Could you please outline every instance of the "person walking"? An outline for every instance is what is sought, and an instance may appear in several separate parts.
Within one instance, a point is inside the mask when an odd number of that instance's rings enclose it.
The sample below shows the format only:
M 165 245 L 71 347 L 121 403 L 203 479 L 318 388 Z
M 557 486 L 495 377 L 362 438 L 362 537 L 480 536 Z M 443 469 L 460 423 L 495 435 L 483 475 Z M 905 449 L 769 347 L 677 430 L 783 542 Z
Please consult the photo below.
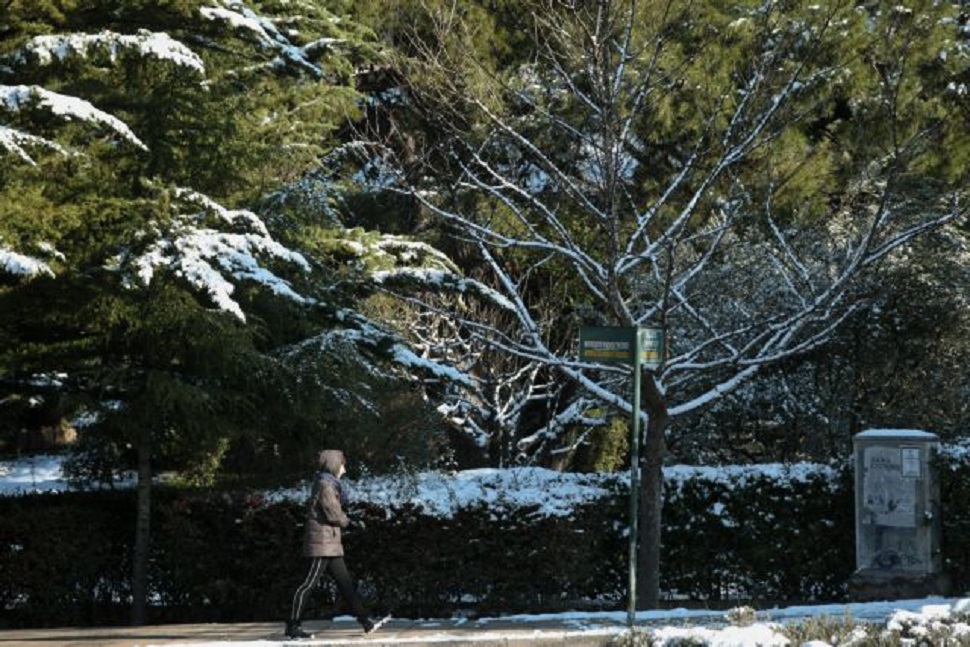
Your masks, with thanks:
M 318 456 L 319 469 L 306 505 L 306 525 L 303 546 L 303 556 L 309 559 L 307 575 L 294 594 L 290 616 L 286 623 L 285 634 L 287 638 L 313 638 L 301 625 L 301 617 L 307 597 L 323 574 L 327 573 L 333 578 L 340 594 L 348 604 L 365 633 L 373 633 L 383 622 L 374 621 L 365 607 L 354 585 L 344 560 L 341 530 L 349 525 L 349 519 L 343 509 L 347 502 L 346 491 L 340 480 L 346 471 L 346 462 L 343 451 L 328 449 L 320 452 Z

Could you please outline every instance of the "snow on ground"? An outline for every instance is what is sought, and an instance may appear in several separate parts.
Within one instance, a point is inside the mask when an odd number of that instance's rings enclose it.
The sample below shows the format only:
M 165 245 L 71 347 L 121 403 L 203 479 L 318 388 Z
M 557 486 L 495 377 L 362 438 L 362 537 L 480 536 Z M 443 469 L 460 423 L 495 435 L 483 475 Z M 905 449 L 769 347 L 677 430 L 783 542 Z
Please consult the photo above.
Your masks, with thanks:
M 865 634 L 871 638 L 887 631 L 904 638 L 897 644 L 936 644 L 933 637 L 945 631 L 946 641 L 938 644 L 970 644 L 970 599 L 928 598 L 917 600 L 802 606 L 757 610 L 744 608 L 734 611 L 731 620 L 724 612 L 684 609 L 641 611 L 636 614 L 637 630 L 649 632 L 655 647 L 672 647 L 683 644 L 725 647 L 778 647 L 796 645 L 785 634 L 785 628 L 810 619 L 831 621 L 833 626 L 847 621 L 858 626 L 854 633 L 800 643 L 807 647 L 861 645 Z M 520 468 L 504 470 L 484 469 L 450 474 L 424 473 L 403 477 L 369 477 L 348 483 L 355 497 L 391 505 L 407 502 L 423 507 L 427 513 L 445 516 L 480 499 L 491 505 L 536 504 L 542 514 L 564 514 L 570 505 L 603 495 L 603 489 L 624 475 L 563 474 L 535 468 Z M 541 634 L 554 625 L 558 634 L 622 634 L 628 630 L 626 612 L 575 613 L 505 616 L 492 622 Z M 60 492 L 73 489 L 62 472 L 60 456 L 37 456 L 18 461 L 0 461 L 0 497 L 36 492 Z M 249 645 L 268 647 L 287 644 L 279 640 L 192 643 L 196 647 L 243 647 Z M 770 475 L 828 469 L 824 467 L 768 465 L 760 468 Z M 496 638 L 484 617 L 473 639 L 489 641 Z M 305 490 L 297 488 L 269 493 L 281 499 L 305 496 Z M 691 470 L 675 467 L 668 476 L 675 480 Z M 443 630 L 437 639 L 438 643 L 456 639 Z M 434 637 L 424 633 L 421 642 L 435 642 Z M 737 478 L 726 467 L 725 479 Z M 416 624 L 434 627 L 435 620 Z
M 705 610 L 674 609 L 638 612 L 636 616 L 636 640 L 630 640 L 626 612 L 584 612 L 532 615 L 515 615 L 474 620 L 419 620 L 404 622 L 392 621 L 374 637 L 382 644 L 405 644 L 458 643 L 505 644 L 511 640 L 544 639 L 569 644 L 570 639 L 599 637 L 612 638 L 619 644 L 658 647 L 847 647 L 879 644 L 921 647 L 946 647 L 970 644 L 970 626 L 963 622 L 970 607 L 970 600 L 930 598 L 921 600 L 788 607 L 756 611 L 753 623 L 729 624 L 724 613 Z M 319 632 L 314 640 L 300 642 L 309 645 L 361 644 L 361 637 L 352 636 L 357 624 L 349 615 L 334 619 L 333 628 L 341 631 L 328 637 L 328 631 Z M 831 621 L 832 628 L 827 639 L 792 639 L 785 629 L 810 619 Z M 226 640 L 185 643 L 185 647 L 284 647 L 295 642 L 266 638 L 257 640 Z M 165 647 L 181 647 L 167 642 Z
M 14 495 L 38 492 L 56 492 L 65 491 L 71 488 L 61 469 L 61 457 L 42 455 L 15 461 L 0 461 L 0 495 Z

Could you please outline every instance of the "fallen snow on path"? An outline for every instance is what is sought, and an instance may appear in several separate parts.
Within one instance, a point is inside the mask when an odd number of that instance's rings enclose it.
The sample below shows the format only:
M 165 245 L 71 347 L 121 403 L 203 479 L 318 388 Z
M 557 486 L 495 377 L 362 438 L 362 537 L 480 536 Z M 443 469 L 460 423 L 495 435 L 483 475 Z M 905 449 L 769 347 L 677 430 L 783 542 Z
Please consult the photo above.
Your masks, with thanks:
M 867 623 L 875 627 L 874 632 L 907 632 L 908 637 L 925 636 L 944 625 L 950 628 L 950 636 L 963 644 L 970 635 L 970 628 L 960 620 L 970 609 L 970 599 L 928 599 L 808 606 L 797 606 L 756 611 L 757 621 L 745 626 L 728 625 L 724 612 L 684 609 L 641 611 L 636 614 L 636 632 L 650 635 L 652 647 L 674 647 L 685 644 L 716 647 L 833 647 L 850 643 L 815 639 L 796 645 L 784 634 L 786 626 L 812 618 L 826 618 L 837 621 L 849 618 L 861 625 Z M 301 645 L 333 645 L 358 644 L 376 641 L 382 644 L 476 643 L 504 644 L 511 639 L 542 639 L 568 642 L 570 638 L 619 637 L 628 632 L 628 615 L 624 612 L 575 612 L 558 614 L 518 615 L 473 620 L 455 619 L 394 621 L 376 636 L 348 635 L 357 626 L 352 617 L 338 617 L 332 625 L 336 635 L 327 638 L 328 631 L 319 632 L 315 639 L 299 641 Z M 185 643 L 184 647 L 279 647 L 295 644 L 286 640 L 263 639 Z M 911 644 L 904 637 L 898 644 Z

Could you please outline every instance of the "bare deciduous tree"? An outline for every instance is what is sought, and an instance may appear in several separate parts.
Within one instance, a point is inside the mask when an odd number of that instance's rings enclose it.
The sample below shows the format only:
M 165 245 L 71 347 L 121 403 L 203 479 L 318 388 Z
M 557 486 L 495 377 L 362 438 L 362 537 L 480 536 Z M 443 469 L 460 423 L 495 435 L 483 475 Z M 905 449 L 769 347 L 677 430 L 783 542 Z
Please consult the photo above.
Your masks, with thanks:
M 867 305 L 853 282 L 922 234 L 966 215 L 966 169 L 955 167 L 944 149 L 968 145 L 950 114 L 960 97 L 948 80 L 966 67 L 966 57 L 946 56 L 960 42 L 941 4 L 866 10 L 842 1 L 732 3 L 617 0 L 583 1 L 545 0 L 529 5 L 533 50 L 513 69 L 489 69 L 461 44 L 475 41 L 457 10 L 432 12 L 437 41 L 415 40 L 419 61 L 411 60 L 412 97 L 436 127 L 420 168 L 411 167 L 406 189 L 446 224 L 474 258 L 493 305 L 507 312 L 506 318 L 482 317 L 480 309 L 450 309 L 466 339 L 517 358 L 523 367 L 541 365 L 575 385 L 574 406 L 559 406 L 542 433 L 555 434 L 569 414 L 579 421 L 591 402 L 631 412 L 631 397 L 619 387 L 624 369 L 580 362 L 573 343 L 576 322 L 663 328 L 670 349 L 662 366 L 642 380 L 646 421 L 642 473 L 639 601 L 647 607 L 658 603 L 663 439 L 670 421 L 699 409 L 755 377 L 762 368 L 823 346 L 850 314 Z M 536 287 L 553 282 L 564 297 L 555 305 Z

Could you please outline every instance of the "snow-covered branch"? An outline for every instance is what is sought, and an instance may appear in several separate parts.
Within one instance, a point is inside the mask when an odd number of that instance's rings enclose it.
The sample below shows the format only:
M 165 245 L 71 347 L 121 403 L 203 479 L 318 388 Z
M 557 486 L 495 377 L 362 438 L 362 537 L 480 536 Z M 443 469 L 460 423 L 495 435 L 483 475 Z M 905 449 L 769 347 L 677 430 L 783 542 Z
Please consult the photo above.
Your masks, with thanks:
M 201 75 L 205 75 L 205 67 L 201 58 L 186 46 L 165 33 L 156 33 L 141 29 L 135 34 L 123 34 L 105 30 L 95 34 L 57 34 L 34 37 L 27 42 L 21 51 L 15 53 L 14 58 L 23 64 L 51 65 L 54 61 L 63 62 L 73 57 L 88 58 L 98 55 L 105 56 L 114 64 L 122 53 L 132 53 L 144 57 L 150 57 L 190 69 Z
M 39 86 L 14 85 L 14 86 L 0 85 L 0 111 L 6 110 L 14 113 L 33 108 L 48 112 L 66 121 L 78 120 L 106 127 L 137 147 L 147 151 L 147 148 L 123 121 L 97 108 L 84 99 L 54 92 Z M 50 147 L 57 147 L 52 142 Z M 35 141 L 32 137 L 31 142 Z
M 186 210 L 177 212 L 169 223 L 155 223 L 156 230 L 144 249 L 118 259 L 130 285 L 149 285 L 158 270 L 165 270 L 182 279 L 209 297 L 217 307 L 245 322 L 246 317 L 238 303 L 232 297 L 236 281 L 248 281 L 259 284 L 280 296 L 301 303 L 312 303 L 313 299 L 297 293 L 289 283 L 265 267 L 260 259 L 277 259 L 295 267 L 304 272 L 310 272 L 310 264 L 300 253 L 285 247 L 269 235 L 263 222 L 253 213 L 243 210 L 228 210 L 209 198 L 194 191 L 179 188 L 172 193 L 176 204 Z M 213 215 L 218 222 L 228 223 L 244 230 L 227 232 L 204 224 Z
M 261 67 L 284 67 L 288 65 L 294 65 L 316 78 L 322 78 L 326 72 L 317 61 L 319 51 L 327 51 L 341 40 L 334 38 L 320 38 L 302 45 L 296 43 L 268 17 L 259 13 L 239 0 L 217 0 L 221 6 L 201 7 L 200 12 L 203 18 L 223 23 L 245 36 L 252 39 L 263 48 L 276 54 L 274 59 Z
M 30 279 L 43 275 L 50 276 L 54 276 L 54 273 L 48 264 L 36 258 L 22 254 L 16 252 L 0 245 L 0 272 L 15 276 L 23 277 Z
M 36 166 L 36 162 L 28 153 L 25 147 L 36 147 L 47 148 L 64 155 L 69 155 L 68 151 L 58 144 L 50 140 L 5 126 L 0 125 L 0 149 L 4 149 L 15 154 L 23 161 L 32 166 Z

